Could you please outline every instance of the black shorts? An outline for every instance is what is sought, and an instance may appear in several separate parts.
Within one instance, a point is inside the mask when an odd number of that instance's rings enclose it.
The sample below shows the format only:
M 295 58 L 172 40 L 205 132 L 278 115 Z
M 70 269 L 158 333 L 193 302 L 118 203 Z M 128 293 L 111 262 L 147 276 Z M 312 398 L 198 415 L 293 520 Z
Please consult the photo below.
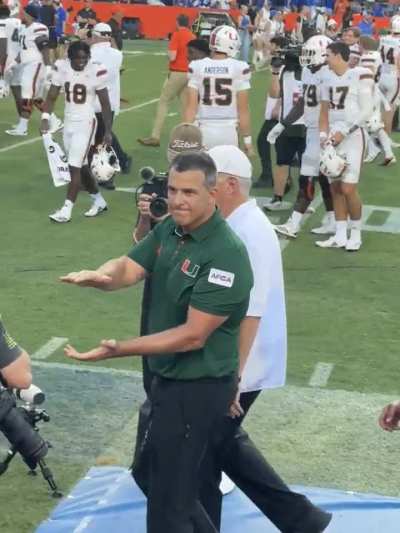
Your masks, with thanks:
M 283 134 L 279 136 L 277 140 L 275 145 L 276 151 L 276 161 L 277 165 L 282 166 L 284 165 L 291 166 L 295 158 L 296 154 L 301 164 L 301 158 L 306 146 L 306 141 L 305 137 L 290 137 Z

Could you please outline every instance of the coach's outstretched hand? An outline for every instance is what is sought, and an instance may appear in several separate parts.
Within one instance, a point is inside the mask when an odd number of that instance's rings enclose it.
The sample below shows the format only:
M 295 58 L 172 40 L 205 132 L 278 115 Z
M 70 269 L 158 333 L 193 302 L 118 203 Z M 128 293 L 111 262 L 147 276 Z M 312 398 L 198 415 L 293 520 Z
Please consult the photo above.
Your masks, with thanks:
M 86 352 L 78 352 L 73 346 L 69 344 L 65 346 L 64 351 L 65 355 L 73 359 L 84 361 L 97 361 L 106 359 L 112 357 L 118 353 L 118 344 L 116 340 L 112 339 L 110 340 L 102 340 L 99 346 L 90 350 Z
M 399 430 L 400 428 L 399 423 L 400 425 L 400 401 L 398 401 L 390 404 L 385 407 L 382 412 L 379 419 L 379 424 L 381 428 L 387 431 Z
M 72 272 L 66 275 L 59 278 L 61 282 L 73 284 L 80 286 L 87 287 L 103 288 L 106 287 L 112 281 L 111 277 L 100 273 L 97 271 L 84 270 L 79 272 Z

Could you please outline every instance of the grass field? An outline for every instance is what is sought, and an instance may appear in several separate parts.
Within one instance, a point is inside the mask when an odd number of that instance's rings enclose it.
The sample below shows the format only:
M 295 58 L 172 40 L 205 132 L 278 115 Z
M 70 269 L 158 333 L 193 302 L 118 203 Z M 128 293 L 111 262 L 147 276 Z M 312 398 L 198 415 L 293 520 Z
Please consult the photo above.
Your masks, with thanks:
M 267 457 L 288 482 L 399 495 L 397 470 L 398 436 L 384 434 L 375 423 L 380 409 L 386 402 L 399 396 L 400 236 L 400 203 L 399 166 L 382 169 L 375 163 L 364 168 L 361 193 L 370 213 L 362 250 L 357 254 L 315 248 L 309 228 L 319 223 L 323 214 L 321 207 L 307 222 L 303 233 L 284 250 L 289 332 L 288 387 L 262 394 L 250 416 L 246 425 Z M 61 274 L 81 268 L 94 268 L 109 258 L 124 254 L 131 246 L 131 233 L 136 217 L 133 194 L 125 191 L 106 192 L 110 208 L 107 214 L 91 221 L 82 216 L 89 203 L 88 195 L 80 194 L 71 224 L 51 225 L 47 214 L 62 204 L 65 190 L 53 189 L 38 132 L 37 114 L 32 121 L 29 138 L 12 138 L 2 132 L 16 120 L 12 101 L 0 101 L 0 225 L 1 229 L 0 310 L 10 331 L 33 355 L 53 338 L 69 339 L 83 349 L 106 337 L 122 338 L 137 334 L 140 312 L 141 287 L 110 294 L 64 286 L 56 280 Z M 99 372 L 88 372 L 64 358 L 61 347 L 45 359 L 36 361 L 34 381 L 47 392 L 47 409 L 53 420 L 42 428 L 42 435 L 55 444 L 47 458 L 64 493 L 94 464 L 115 463 L 129 465 L 134 439 L 136 410 L 142 396 L 140 378 L 134 373 L 141 369 L 139 359 L 126 359 L 91 367 Z M 164 170 L 167 131 L 179 121 L 177 106 L 171 109 L 160 150 L 140 147 L 136 137 L 149 134 L 166 68 L 165 43 L 135 42 L 127 44 L 122 95 L 127 101 L 115 127 L 121 141 L 134 160 L 131 175 L 118 177 L 118 188 L 132 188 L 138 184 L 137 170 L 145 164 Z M 1 533 L 30 533 L 47 515 L 55 503 L 48 495 L 45 484 L 38 478 L 28 477 L 19 457 L 0 481 Z M 261 127 L 268 72 L 253 75 L 251 102 L 254 138 Z M 310 387 L 310 378 L 318 367 L 332 370 L 326 383 Z M 255 159 L 255 178 L 260 167 Z

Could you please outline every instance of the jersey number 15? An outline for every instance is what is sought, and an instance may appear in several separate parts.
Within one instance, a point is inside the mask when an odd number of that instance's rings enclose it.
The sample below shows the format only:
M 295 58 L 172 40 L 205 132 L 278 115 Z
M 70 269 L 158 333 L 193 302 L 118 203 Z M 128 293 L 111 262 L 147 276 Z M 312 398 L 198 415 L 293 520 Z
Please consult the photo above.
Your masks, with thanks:
M 230 106 L 232 103 L 232 79 L 226 78 L 204 78 L 203 83 L 204 90 L 203 101 L 202 100 L 203 105 L 210 106 L 214 105 L 223 106 Z M 216 95 L 215 98 L 210 97 L 213 92 Z M 212 91 L 212 84 L 214 84 L 214 91 Z

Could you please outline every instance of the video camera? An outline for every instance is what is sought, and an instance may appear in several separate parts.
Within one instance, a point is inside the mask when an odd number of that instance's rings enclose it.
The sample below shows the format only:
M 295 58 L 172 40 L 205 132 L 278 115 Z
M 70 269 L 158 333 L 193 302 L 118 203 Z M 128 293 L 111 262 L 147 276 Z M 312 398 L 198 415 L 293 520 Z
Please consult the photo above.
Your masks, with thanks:
M 41 421 L 46 422 L 51 420 L 46 410 L 35 407 L 45 402 L 45 395 L 39 388 L 33 385 L 29 389 L 23 390 L 16 389 L 12 390 L 0 385 L 0 430 L 10 443 L 11 447 L 8 451 L 4 460 L 0 462 L 0 476 L 6 472 L 10 463 L 18 452 L 29 468 L 32 475 L 36 475 L 36 469 L 39 465 L 42 474 L 52 490 L 53 497 L 61 497 L 51 471 L 44 460 L 51 445 L 40 436 L 37 423 Z M 18 399 L 23 401 L 24 405 L 17 405 Z
M 278 50 L 275 54 L 271 59 L 271 66 L 274 68 L 279 68 L 284 66 L 286 70 L 291 71 L 295 71 L 301 69 L 300 61 L 299 59 L 301 54 L 302 46 L 300 45 L 290 45 L 282 49 Z
M 156 195 L 156 197 L 151 200 L 149 208 L 151 215 L 155 218 L 160 218 L 168 213 L 167 191 L 168 175 L 169 174 L 160 172 L 157 175 L 155 171 L 152 167 L 148 166 L 140 169 L 139 174 L 144 183 L 136 189 L 136 204 L 138 204 L 140 194 Z

